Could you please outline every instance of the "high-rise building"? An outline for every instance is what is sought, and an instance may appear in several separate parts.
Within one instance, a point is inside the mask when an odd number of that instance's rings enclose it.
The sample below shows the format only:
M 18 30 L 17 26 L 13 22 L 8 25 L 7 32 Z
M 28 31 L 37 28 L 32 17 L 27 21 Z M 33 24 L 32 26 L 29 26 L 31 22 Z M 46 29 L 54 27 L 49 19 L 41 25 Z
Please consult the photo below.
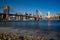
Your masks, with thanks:
M 36 13 L 37 15 L 39 11 L 36 9 Z
M 37 17 L 39 17 L 39 18 L 43 16 L 40 14 L 42 14 L 41 11 L 37 10 L 36 11 Z
M 32 12 L 32 16 L 34 16 L 34 12 Z
M 38 16 L 39 18 L 42 17 L 42 14 L 40 10 L 38 13 Z
M 28 15 L 27 12 L 23 12 L 25 13 L 23 14 L 27 16 Z
M 36 9 L 36 17 L 39 17 L 38 13 L 40 12 Z
M 47 13 L 47 18 L 50 18 L 51 16 L 51 14 L 49 10 Z

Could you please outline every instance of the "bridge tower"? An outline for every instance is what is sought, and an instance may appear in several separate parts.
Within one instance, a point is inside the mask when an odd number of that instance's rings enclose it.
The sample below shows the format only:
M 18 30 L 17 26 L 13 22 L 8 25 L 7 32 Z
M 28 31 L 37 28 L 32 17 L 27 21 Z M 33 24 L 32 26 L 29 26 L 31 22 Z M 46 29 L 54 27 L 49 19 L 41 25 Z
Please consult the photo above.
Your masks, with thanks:
M 5 17 L 4 15 L 6 21 L 7 19 L 8 21 L 9 15 L 9 8 L 10 7 L 6 6 L 2 9 L 4 10 Z

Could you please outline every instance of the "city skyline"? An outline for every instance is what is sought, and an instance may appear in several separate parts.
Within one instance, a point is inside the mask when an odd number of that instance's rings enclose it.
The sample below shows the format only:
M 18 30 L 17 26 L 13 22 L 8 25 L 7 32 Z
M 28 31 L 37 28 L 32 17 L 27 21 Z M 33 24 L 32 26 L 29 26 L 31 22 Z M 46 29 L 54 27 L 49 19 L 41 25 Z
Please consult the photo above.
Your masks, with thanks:
M 37 9 L 43 13 L 41 14 L 46 16 L 46 14 L 49 10 L 51 13 L 51 15 L 55 14 L 60 12 L 60 4 L 59 6 L 60 2 L 59 0 L 0 0 L 0 7 L 2 7 L 8 5 L 10 8 L 10 13 L 14 14 L 13 13 L 15 14 L 16 12 L 20 13 L 19 12 L 25 13 L 23 12 L 27 12 L 28 14 L 34 12 L 35 15 L 36 13 L 36 9 Z M 2 12 L 2 9 L 0 9 L 0 12 Z

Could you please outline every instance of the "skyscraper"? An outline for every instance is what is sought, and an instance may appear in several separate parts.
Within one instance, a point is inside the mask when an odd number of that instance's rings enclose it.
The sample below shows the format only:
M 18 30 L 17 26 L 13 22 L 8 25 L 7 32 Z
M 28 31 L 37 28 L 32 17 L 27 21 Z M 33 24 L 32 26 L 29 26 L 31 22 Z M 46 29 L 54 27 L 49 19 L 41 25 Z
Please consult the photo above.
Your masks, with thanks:
M 34 12 L 32 12 L 32 16 L 34 16 Z
M 38 13 L 39 18 L 42 17 L 42 14 L 40 10 Z
M 41 13 L 42 15 L 41 11 L 37 10 L 36 11 L 37 18 L 38 16 L 39 18 L 42 17 Z
M 47 18 L 50 18 L 51 16 L 51 14 L 49 10 L 47 13 Z
M 36 8 L 36 17 L 39 17 L 38 12 L 39 12 Z

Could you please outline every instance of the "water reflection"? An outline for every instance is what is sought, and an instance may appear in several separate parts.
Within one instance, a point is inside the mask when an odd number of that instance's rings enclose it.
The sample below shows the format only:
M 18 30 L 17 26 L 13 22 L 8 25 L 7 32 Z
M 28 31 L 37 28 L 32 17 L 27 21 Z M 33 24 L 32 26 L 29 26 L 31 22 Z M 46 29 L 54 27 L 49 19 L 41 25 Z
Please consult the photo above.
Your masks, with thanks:
M 8 27 L 9 25 L 8 24 L 10 23 L 6 22 L 3 22 L 3 27 Z
M 43 29 L 41 28 L 46 29 L 44 28 L 48 29 L 46 28 L 50 29 L 59 28 L 60 27 L 59 23 L 60 25 L 60 21 L 18 21 L 16 22 L 12 21 L 14 22 L 10 21 L 12 22 L 0 22 L 0 27 L 11 27 L 22 28 L 20 27 L 25 28 L 36 28 L 40 29 L 38 28 Z
M 49 20 L 47 25 L 49 26 L 47 26 L 48 28 L 47 32 L 48 30 L 48 34 L 50 34 L 51 28 L 50 30 L 51 24 Z

